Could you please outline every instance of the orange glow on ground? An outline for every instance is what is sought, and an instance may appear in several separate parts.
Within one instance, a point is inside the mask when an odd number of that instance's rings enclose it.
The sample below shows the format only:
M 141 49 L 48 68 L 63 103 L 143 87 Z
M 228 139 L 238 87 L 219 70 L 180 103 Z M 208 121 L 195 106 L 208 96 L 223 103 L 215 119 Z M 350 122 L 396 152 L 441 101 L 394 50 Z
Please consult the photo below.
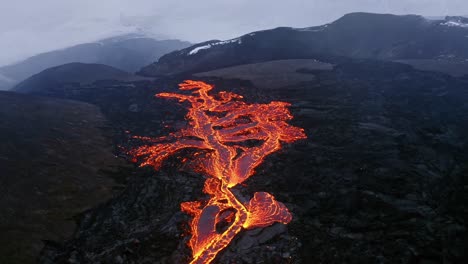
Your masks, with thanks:
M 191 94 L 161 93 L 156 97 L 177 99 L 181 102 L 189 102 L 191 105 L 186 116 L 189 124 L 185 129 L 161 138 L 135 137 L 147 144 L 129 151 L 134 158 L 141 161 L 141 166 L 152 166 L 158 170 L 164 160 L 178 151 L 187 148 L 206 150 L 206 155 L 196 155 L 201 163 L 199 170 L 209 176 L 205 183 L 204 192 L 212 197 L 207 201 L 185 202 L 181 204 L 182 211 L 192 215 L 194 219 L 190 222 L 191 236 L 189 243 L 193 257 L 191 263 L 210 263 L 220 251 L 224 249 L 241 230 L 269 226 L 276 222 L 286 224 L 291 221 L 292 216 L 284 204 L 275 200 L 271 194 L 264 192 L 257 192 L 248 204 L 241 203 L 229 189 L 247 180 L 254 173 L 254 169 L 263 162 L 265 157 L 281 148 L 280 142 L 287 143 L 306 138 L 303 129 L 286 124 L 292 117 L 288 109 L 290 104 L 276 101 L 265 104 L 248 104 L 241 101 L 242 96 L 228 92 L 220 92 L 213 95 L 208 94 L 214 87 L 201 81 L 187 80 L 179 85 L 182 91 L 191 91 Z M 217 224 L 224 223 L 227 227 L 222 231 L 217 230 Z

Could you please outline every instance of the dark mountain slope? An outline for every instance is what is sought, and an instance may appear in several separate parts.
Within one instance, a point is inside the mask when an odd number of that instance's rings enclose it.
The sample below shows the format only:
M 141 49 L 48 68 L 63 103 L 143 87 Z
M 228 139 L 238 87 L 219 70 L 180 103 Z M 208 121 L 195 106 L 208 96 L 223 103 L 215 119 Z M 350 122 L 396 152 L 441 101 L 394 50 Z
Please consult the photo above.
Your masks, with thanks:
M 303 28 L 279 28 L 255 32 L 227 41 L 212 41 L 195 45 L 182 50 L 173 52 L 161 57 L 159 61 L 141 69 L 140 73 L 147 76 L 156 76 L 207 71 L 229 66 L 273 60 L 292 59 L 317 59 L 326 62 L 337 62 L 339 57 L 363 58 L 385 60 L 424 59 L 431 59 L 455 61 L 463 61 L 468 59 L 468 47 L 466 43 L 468 32 L 468 19 L 460 17 L 448 17 L 444 20 L 428 20 L 420 16 L 412 15 L 403 16 L 361 13 L 352 13 L 345 16 L 332 23 L 317 27 Z
M 111 80 L 130 81 L 134 80 L 145 79 L 112 67 L 107 65 L 97 64 L 71 63 L 50 68 L 36 74 L 20 83 L 13 88 L 13 91 L 43 94 L 50 90 L 66 86 L 78 86 L 81 84 L 90 84 L 99 80 Z
M 46 240 L 63 241 L 71 236 L 75 228 L 74 216 L 107 200 L 112 196 L 112 188 L 117 186 L 108 174 L 124 164 L 113 155 L 113 148 L 107 121 L 96 106 L 74 101 L 37 97 L 7 92 L 0 92 L 0 205 L 1 209 L 0 222 L 0 263 L 18 264 L 35 263 L 38 255 Z

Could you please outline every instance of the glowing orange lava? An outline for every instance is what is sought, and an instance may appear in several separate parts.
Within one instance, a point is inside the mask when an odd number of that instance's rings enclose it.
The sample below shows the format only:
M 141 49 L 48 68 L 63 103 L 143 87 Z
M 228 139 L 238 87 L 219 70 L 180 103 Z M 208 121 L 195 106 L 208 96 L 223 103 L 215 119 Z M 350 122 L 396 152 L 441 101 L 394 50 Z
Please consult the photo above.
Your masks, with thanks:
M 200 163 L 200 170 L 208 175 L 203 191 L 211 197 L 208 201 L 183 202 L 180 209 L 194 216 L 190 224 L 192 236 L 188 242 L 193 254 L 192 263 L 210 263 L 222 249 L 228 246 L 232 239 L 243 229 L 269 226 L 276 222 L 287 224 L 291 221 L 292 216 L 284 204 L 275 200 L 271 194 L 264 192 L 257 192 L 249 202 L 243 205 L 229 189 L 247 180 L 254 173 L 254 169 L 263 161 L 266 156 L 280 149 L 280 142 L 291 142 L 306 138 L 303 129 L 289 125 L 286 121 L 291 120 L 292 116 L 287 108 L 290 104 L 276 101 L 266 104 L 248 104 L 241 101 L 242 96 L 228 92 L 220 92 L 214 95 L 207 94 L 214 86 L 200 81 L 187 80 L 179 85 L 181 90 L 192 91 L 189 95 L 170 93 L 159 93 L 157 97 L 177 99 L 181 102 L 188 101 L 191 105 L 186 116 L 189 123 L 188 127 L 166 137 L 156 138 L 136 137 L 149 144 L 137 148 L 129 152 L 134 158 L 142 161 L 141 166 L 151 165 L 157 170 L 166 158 L 185 148 L 192 148 L 206 151 L 205 155 L 198 155 Z M 220 231 L 219 224 L 224 224 L 224 229 Z

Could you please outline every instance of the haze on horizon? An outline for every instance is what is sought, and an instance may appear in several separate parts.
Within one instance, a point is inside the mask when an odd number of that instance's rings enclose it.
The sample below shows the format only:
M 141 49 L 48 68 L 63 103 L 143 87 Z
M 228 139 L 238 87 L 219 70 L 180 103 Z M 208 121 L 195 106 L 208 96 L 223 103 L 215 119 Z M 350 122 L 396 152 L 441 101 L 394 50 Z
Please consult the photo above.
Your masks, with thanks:
M 464 0 L 293 0 L 286 1 L 268 0 L 205 0 L 193 1 L 171 0 L 71 0 L 67 1 L 57 0 L 44 0 L 40 1 L 28 0 L 0 0 L 0 66 L 16 62 L 36 54 L 127 33 L 144 32 L 160 39 L 178 39 L 190 41 L 194 43 L 212 39 L 230 39 L 249 32 L 281 26 L 302 27 L 319 25 L 333 21 L 347 13 L 356 12 L 390 13 L 395 14 L 417 14 L 425 16 L 468 15 L 468 1 Z

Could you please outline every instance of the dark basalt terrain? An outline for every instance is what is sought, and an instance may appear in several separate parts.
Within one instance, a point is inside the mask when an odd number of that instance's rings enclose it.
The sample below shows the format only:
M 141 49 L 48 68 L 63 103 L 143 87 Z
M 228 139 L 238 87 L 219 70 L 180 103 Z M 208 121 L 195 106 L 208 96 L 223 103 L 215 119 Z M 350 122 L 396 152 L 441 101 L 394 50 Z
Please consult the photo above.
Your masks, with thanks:
M 79 214 L 111 198 L 114 193 L 113 189 L 119 187 L 114 178 L 117 172 L 127 166 L 123 161 L 116 158 L 113 154 L 112 138 L 107 134 L 112 131 L 111 126 L 96 106 L 80 102 L 18 94 L 9 92 L 0 92 L 0 205 L 1 209 L 0 220 L 0 263 L 24 264 L 34 263 L 44 245 L 43 241 L 48 240 L 60 242 L 70 239 L 76 228 L 74 217 Z
M 242 80 L 229 78 L 240 75 L 232 69 L 221 78 L 184 76 L 134 82 L 101 81 L 83 86 L 49 88 L 35 93 L 87 102 L 98 106 L 113 126 L 112 135 L 117 145 L 127 148 L 135 146 L 129 135 L 159 136 L 184 127 L 184 107 L 176 102 L 155 98 L 153 94 L 164 91 L 175 91 L 179 82 L 189 77 L 216 84 L 217 89 L 238 92 L 248 101 L 265 102 L 280 100 L 292 103 L 293 124 L 305 128 L 309 139 L 284 146 L 282 150 L 268 157 L 246 184 L 235 191 L 241 197 L 249 198 L 256 191 L 270 192 L 280 201 L 284 202 L 293 214 L 293 221 L 287 226 L 277 224 L 270 227 L 242 232 L 236 240 L 218 256 L 215 263 L 464 263 L 467 259 L 468 147 L 468 78 L 456 78 L 440 73 L 418 71 L 407 65 L 380 61 L 343 59 L 328 70 L 308 69 L 302 65 L 279 64 L 288 67 L 290 83 L 279 87 L 256 87 L 262 76 L 251 75 Z M 190 259 L 186 233 L 188 216 L 180 212 L 179 203 L 202 197 L 203 176 L 193 172 L 181 161 L 187 152 L 170 159 L 159 172 L 145 167 L 115 173 L 126 176 L 127 188 L 107 203 L 84 212 L 78 219 L 78 227 L 72 239 L 63 243 L 49 242 L 41 252 L 40 263 L 183 263 Z M 298 73 L 311 77 L 294 80 Z

